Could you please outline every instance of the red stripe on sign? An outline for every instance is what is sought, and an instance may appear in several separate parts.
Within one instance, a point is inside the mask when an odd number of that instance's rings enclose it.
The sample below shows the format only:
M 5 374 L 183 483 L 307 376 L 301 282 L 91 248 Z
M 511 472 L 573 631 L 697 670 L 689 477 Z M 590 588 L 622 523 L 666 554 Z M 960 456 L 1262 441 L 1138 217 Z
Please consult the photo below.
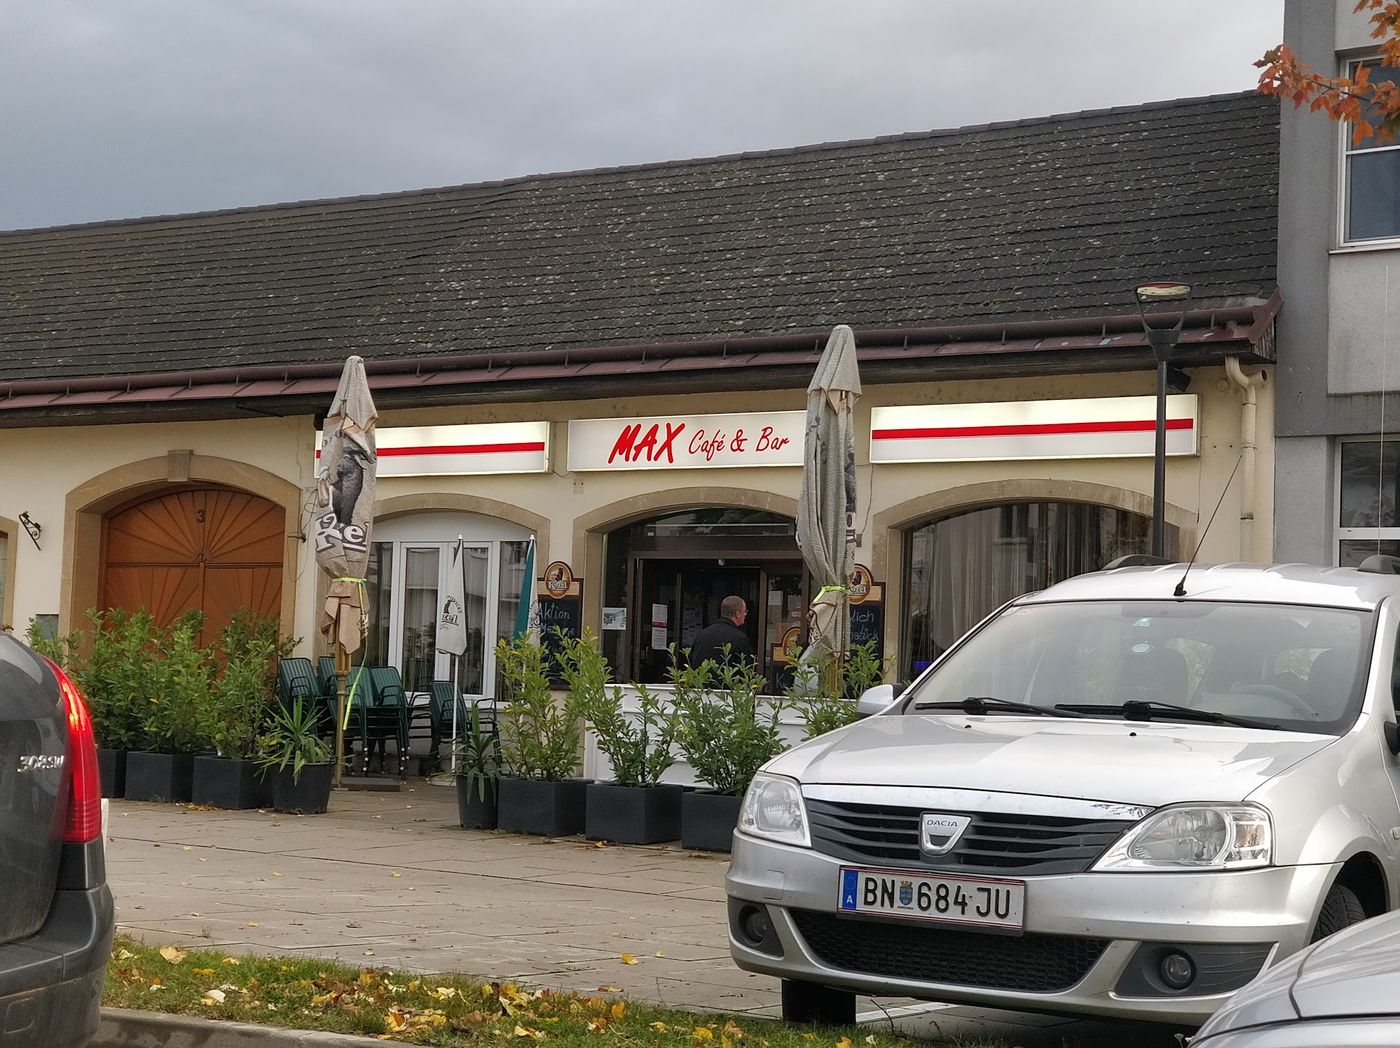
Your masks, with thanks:
M 1154 431 L 1156 425 L 1155 420 L 1117 420 L 1115 421 L 1052 423 L 955 427 L 885 429 L 872 431 L 872 439 L 920 439 L 1104 433 Z M 1194 424 L 1191 418 L 1166 419 L 1166 430 L 1191 430 Z
M 378 448 L 379 457 L 393 457 L 423 455 L 490 454 L 499 453 L 542 452 L 545 448 L 544 442 L 517 442 L 490 444 Z

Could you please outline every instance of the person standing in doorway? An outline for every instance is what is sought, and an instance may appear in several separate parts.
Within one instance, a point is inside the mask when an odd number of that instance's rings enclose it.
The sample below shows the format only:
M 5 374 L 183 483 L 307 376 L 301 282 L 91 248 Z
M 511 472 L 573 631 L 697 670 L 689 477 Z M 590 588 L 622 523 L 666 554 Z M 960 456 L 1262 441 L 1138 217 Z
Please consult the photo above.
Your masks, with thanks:
M 696 636 L 689 650 L 689 664 L 695 667 L 706 661 L 721 663 L 726 661 L 735 662 L 741 659 L 746 660 L 751 664 L 756 660 L 754 649 L 743 627 L 747 617 L 747 605 L 742 597 L 734 595 L 724 597 L 720 604 L 720 618 L 700 631 Z

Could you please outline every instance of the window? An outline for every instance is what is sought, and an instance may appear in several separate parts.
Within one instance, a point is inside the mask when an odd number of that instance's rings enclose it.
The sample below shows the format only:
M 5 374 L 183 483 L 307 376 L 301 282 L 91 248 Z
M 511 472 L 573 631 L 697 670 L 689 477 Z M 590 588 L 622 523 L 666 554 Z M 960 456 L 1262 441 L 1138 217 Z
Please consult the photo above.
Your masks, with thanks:
M 1400 556 L 1400 521 L 1397 517 L 1397 471 L 1400 467 L 1400 440 L 1368 439 L 1341 441 L 1339 455 L 1339 489 L 1337 502 L 1336 561 L 1341 566 L 1357 566 L 1367 557 L 1374 554 Z
M 1110 507 L 1070 502 L 1017 502 L 975 509 L 913 528 L 905 534 L 905 589 L 907 609 L 901 670 L 916 674 L 985 616 L 1009 599 L 1086 571 L 1096 570 L 1120 555 L 1146 552 L 1150 545 L 1150 518 Z M 1164 536 L 1167 555 L 1177 555 L 1178 529 L 1168 524 Z
M 1357 143 L 1353 143 L 1351 127 L 1344 128 L 1345 202 L 1343 223 L 1345 243 L 1400 237 L 1400 141 L 1377 142 L 1374 138 L 1366 138 Z M 1372 83 L 1400 82 L 1400 69 L 1380 67 L 1376 58 L 1366 61 Z M 1348 71 L 1353 75 L 1361 63 L 1353 62 Z

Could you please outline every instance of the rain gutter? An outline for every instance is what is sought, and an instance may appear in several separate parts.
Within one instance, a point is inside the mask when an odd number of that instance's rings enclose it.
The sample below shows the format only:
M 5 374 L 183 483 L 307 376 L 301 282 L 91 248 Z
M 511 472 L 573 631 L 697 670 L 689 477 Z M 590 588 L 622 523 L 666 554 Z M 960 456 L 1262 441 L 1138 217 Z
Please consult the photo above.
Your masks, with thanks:
M 735 380 L 733 369 L 809 370 L 821 354 L 828 332 L 658 343 L 434 354 L 429 356 L 365 359 L 376 400 L 400 391 L 404 403 L 430 404 L 470 398 L 473 388 L 482 392 L 480 399 L 509 399 L 504 388 L 487 397 L 483 387 L 504 386 L 531 391 L 548 382 L 554 396 L 596 395 L 596 382 L 626 379 L 629 395 L 664 389 L 686 375 L 694 388 L 732 389 L 750 379 Z M 933 327 L 855 329 L 862 371 L 877 381 L 882 372 L 892 376 L 959 377 L 962 372 L 984 373 L 1016 360 L 1022 369 L 1034 370 L 1057 359 L 1056 371 L 1147 368 L 1153 365 L 1138 315 L 1124 313 L 1089 318 Z M 0 381 L 0 425 L 36 416 L 108 415 L 113 409 L 204 404 L 203 412 L 220 412 L 215 402 L 248 402 L 269 413 L 318 401 L 334 392 L 343 364 L 341 359 L 325 363 L 253 365 L 135 374 Z M 1267 303 L 1188 311 L 1178 351 L 1182 364 L 1220 363 L 1227 354 L 1255 364 L 1274 361 L 1273 323 L 1282 299 L 1277 291 Z

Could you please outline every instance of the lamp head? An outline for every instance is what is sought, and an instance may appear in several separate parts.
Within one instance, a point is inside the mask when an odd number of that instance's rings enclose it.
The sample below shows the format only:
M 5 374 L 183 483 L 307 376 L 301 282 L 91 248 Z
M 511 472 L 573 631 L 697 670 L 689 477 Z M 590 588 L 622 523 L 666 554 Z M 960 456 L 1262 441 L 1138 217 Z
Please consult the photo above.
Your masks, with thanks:
M 1133 290 L 1139 305 L 1146 305 L 1167 302 L 1183 301 L 1190 297 L 1192 288 L 1188 283 L 1160 281 L 1140 284 Z

